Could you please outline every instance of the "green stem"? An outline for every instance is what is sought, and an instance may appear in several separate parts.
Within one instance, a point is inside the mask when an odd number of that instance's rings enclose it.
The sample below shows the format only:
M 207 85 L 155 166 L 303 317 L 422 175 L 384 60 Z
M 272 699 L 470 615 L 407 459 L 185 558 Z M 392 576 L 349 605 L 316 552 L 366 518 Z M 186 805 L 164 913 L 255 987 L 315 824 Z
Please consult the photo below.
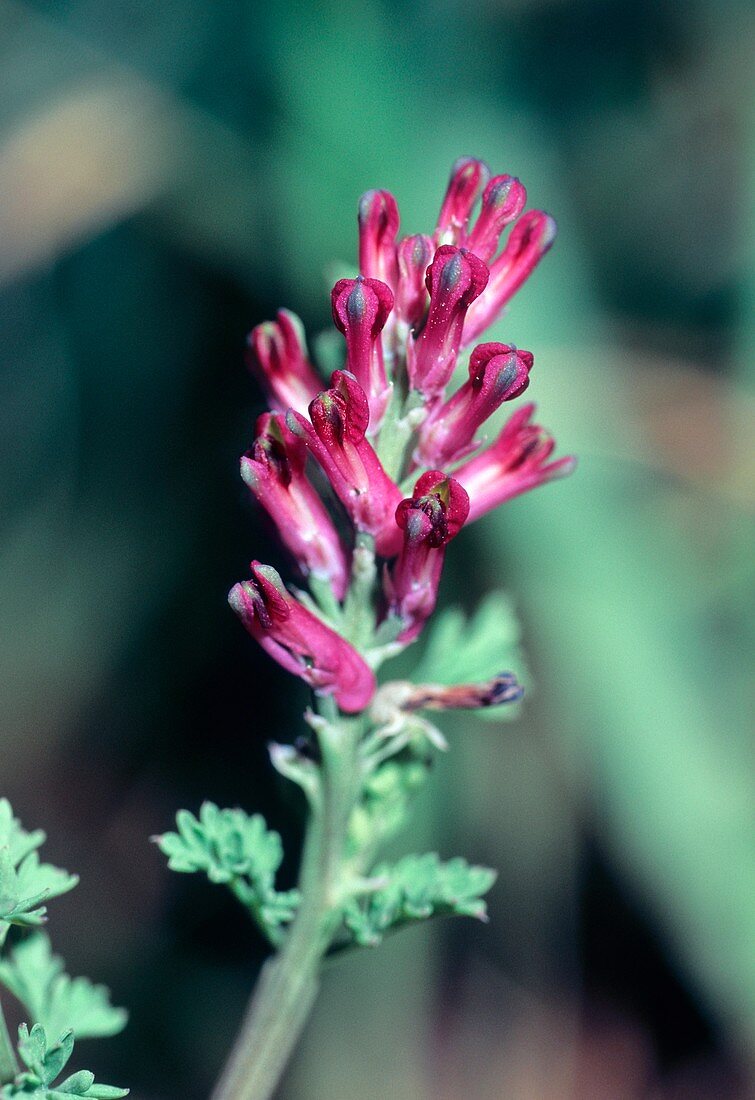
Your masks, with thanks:
M 340 916 L 339 891 L 348 823 L 358 790 L 356 750 L 357 728 L 340 717 L 331 698 L 318 700 L 320 713 L 326 721 L 318 732 L 322 757 L 321 796 L 310 817 L 300 873 L 301 904 L 281 952 L 265 964 L 228 1062 L 211 1100 L 270 1100 L 309 1015 L 317 993 L 320 964 L 336 930 Z
M 14 1049 L 10 1038 L 1 1004 L 0 1007 L 0 1087 L 14 1080 L 19 1071 Z

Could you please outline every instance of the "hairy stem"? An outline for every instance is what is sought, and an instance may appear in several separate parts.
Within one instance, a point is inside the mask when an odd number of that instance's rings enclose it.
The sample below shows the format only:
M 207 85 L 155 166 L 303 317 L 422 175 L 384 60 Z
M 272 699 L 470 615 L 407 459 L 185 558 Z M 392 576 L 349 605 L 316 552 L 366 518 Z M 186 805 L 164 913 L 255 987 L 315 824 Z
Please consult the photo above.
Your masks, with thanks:
M 320 964 L 336 930 L 340 914 L 339 892 L 348 822 L 359 789 L 356 744 L 358 732 L 353 723 L 341 719 L 331 698 L 318 700 L 321 716 L 326 720 L 318 731 L 322 760 L 320 798 L 311 811 L 300 873 L 301 904 L 281 951 L 265 964 L 228 1062 L 211 1100 L 270 1100 L 309 1015 L 317 993 Z
M 19 1070 L 13 1046 L 11 1042 L 2 1008 L 0 1005 L 0 1086 L 11 1082 L 16 1076 Z

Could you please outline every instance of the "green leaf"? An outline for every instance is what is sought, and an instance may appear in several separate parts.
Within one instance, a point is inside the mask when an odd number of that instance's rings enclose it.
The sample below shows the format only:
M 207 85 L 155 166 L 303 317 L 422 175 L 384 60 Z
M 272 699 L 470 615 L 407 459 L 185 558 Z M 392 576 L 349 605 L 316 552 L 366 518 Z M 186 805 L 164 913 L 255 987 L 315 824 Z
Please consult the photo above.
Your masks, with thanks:
M 107 1085 L 98 1084 L 94 1083 L 94 1075 L 87 1071 L 80 1071 L 45 1093 L 45 1100 L 68 1100 L 72 1097 L 86 1098 L 86 1100 L 113 1100 L 127 1096 L 130 1090 Z
M 77 884 L 78 878 L 49 864 L 41 863 L 36 849 L 45 841 L 45 834 L 40 829 L 29 834 L 14 816 L 9 801 L 4 798 L 0 800 L 0 944 L 4 939 L 10 923 L 28 928 L 44 922 L 46 909 L 42 903 L 71 889 Z
M 94 1076 L 90 1071 L 80 1070 L 55 1085 L 56 1080 L 70 1060 L 74 1045 L 73 1033 L 69 1030 L 62 1034 L 57 1042 L 51 1045 L 45 1028 L 36 1023 L 29 1033 L 27 1025 L 21 1024 L 18 1033 L 18 1054 L 26 1069 L 0 1091 L 3 1100 L 14 1100 L 18 1097 L 32 1097 L 36 1100 L 69 1100 L 74 1097 L 90 1100 L 117 1100 L 128 1095 L 129 1090 L 107 1085 L 96 1084 Z
M 454 914 L 486 919 L 486 906 L 482 898 L 495 881 L 496 873 L 488 868 L 470 865 L 460 857 L 443 863 L 435 853 L 406 856 L 393 866 L 381 865 L 375 868 L 371 876 L 378 880 L 385 879 L 386 883 L 370 895 L 350 902 L 345 914 L 345 923 L 356 943 L 362 946 L 374 946 L 380 943 L 385 933 L 406 923 L 439 915 Z
M 185 873 L 203 871 L 212 882 L 227 884 L 269 935 L 274 933 L 279 927 L 291 920 L 298 904 L 298 891 L 277 892 L 275 888 L 275 877 L 283 857 L 282 841 L 278 833 L 267 829 L 264 819 L 259 815 L 248 816 L 242 809 L 219 809 L 214 803 L 206 802 L 201 806 L 198 818 L 186 810 L 179 811 L 176 818 L 178 831 L 155 838 L 162 852 L 168 856 L 168 866 L 173 870 Z
M 27 1009 L 33 1023 L 42 1025 L 48 1034 L 57 1035 L 69 1030 L 73 1031 L 76 1039 L 110 1036 L 121 1031 L 128 1019 L 124 1009 L 113 1007 L 110 1003 L 108 990 L 102 985 L 95 985 L 85 978 L 72 978 L 64 972 L 63 960 L 52 954 L 49 938 L 44 932 L 36 932 L 17 943 L 6 960 L 0 960 L 0 981 Z
M 510 600 L 503 591 L 493 591 L 483 599 L 472 616 L 468 617 L 460 607 L 447 608 L 433 619 L 425 649 L 419 663 L 412 672 L 411 679 L 418 683 L 427 682 L 446 684 L 474 683 L 486 680 L 505 670 L 514 669 L 519 680 L 527 680 L 525 662 L 520 647 L 520 627 Z M 518 704 L 507 703 L 501 706 L 482 708 L 472 711 L 478 718 L 498 720 L 517 716 Z
M 36 830 L 30 833 L 23 829 L 18 819 L 14 817 L 10 802 L 5 798 L 0 798 L 0 849 L 8 848 L 11 861 L 14 867 L 18 865 L 24 857 L 44 843 L 46 836 L 42 830 Z
M 37 1077 L 42 1084 L 50 1085 L 62 1071 L 71 1057 L 74 1043 L 73 1034 L 69 1031 L 62 1034 L 57 1042 L 50 1047 L 45 1030 L 41 1025 L 35 1024 L 29 1033 L 27 1025 L 22 1023 L 19 1028 L 18 1054 L 29 1071 Z
M 78 877 L 49 864 L 41 863 L 37 851 L 29 851 L 16 866 L 9 846 L 0 849 L 0 934 L 4 925 L 14 924 L 24 927 L 31 927 L 42 923 L 46 915 L 46 908 L 42 903 L 71 890 L 78 883 Z

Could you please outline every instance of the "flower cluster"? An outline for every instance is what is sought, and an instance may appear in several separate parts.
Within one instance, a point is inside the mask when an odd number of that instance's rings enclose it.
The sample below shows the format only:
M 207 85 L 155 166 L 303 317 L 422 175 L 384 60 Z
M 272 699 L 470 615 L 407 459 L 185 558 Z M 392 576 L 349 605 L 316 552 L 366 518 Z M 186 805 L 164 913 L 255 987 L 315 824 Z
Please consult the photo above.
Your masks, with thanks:
M 509 174 L 492 177 L 482 161 L 466 157 L 455 163 L 434 234 L 398 238 L 399 216 L 396 201 L 388 191 L 369 191 L 359 201 L 359 275 L 338 281 L 332 291 L 333 321 L 344 337 L 343 369 L 335 370 L 325 390 L 309 358 L 300 321 L 288 311 L 254 329 L 249 338 L 249 363 L 264 388 L 272 410 L 259 417 L 256 441 L 241 461 L 243 478 L 276 527 L 279 538 L 312 588 L 312 596 L 288 593 L 275 569 L 254 561 L 251 579 L 234 586 L 228 599 L 248 630 L 274 658 L 348 713 L 364 710 L 376 692 L 369 645 L 353 645 L 344 609 L 367 554 L 382 560 L 374 637 L 402 646 L 416 639 L 435 606 L 446 548 L 462 527 L 519 494 L 570 472 L 573 458 L 551 459 L 555 441 L 532 420 L 534 405 L 521 406 L 487 447 L 483 427 L 502 404 L 519 396 L 528 386 L 534 356 L 509 344 L 491 342 L 474 345 L 468 360 L 468 378 L 449 394 L 460 356 L 498 316 L 553 243 L 556 228 L 550 216 L 536 209 L 524 213 L 526 189 Z

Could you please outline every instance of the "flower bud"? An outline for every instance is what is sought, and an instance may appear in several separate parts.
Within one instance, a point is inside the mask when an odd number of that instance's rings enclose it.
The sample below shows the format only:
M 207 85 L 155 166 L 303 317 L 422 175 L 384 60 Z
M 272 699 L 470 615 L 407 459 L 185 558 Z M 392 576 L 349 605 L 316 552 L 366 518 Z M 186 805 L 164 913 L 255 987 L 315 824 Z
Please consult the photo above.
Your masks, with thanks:
M 431 238 L 419 234 L 400 240 L 398 247 L 398 281 L 396 293 L 396 311 L 399 318 L 412 328 L 418 328 L 424 319 L 429 301 L 426 283 L 427 270 L 432 260 L 434 250 Z
M 528 386 L 534 356 L 506 344 L 488 343 L 479 345 L 472 352 L 469 365 L 469 378 L 450 399 L 434 408 L 421 426 L 415 461 L 419 466 L 444 466 L 459 459 L 478 445 L 474 438 L 479 428 L 503 403 L 520 395 Z
M 465 246 L 487 264 L 495 254 L 503 229 L 518 218 L 526 203 L 526 190 L 519 180 L 509 175 L 500 175 L 491 179 L 487 185 L 483 194 L 480 213 L 474 226 L 464 241 Z
M 360 197 L 358 211 L 359 241 L 359 271 L 363 276 L 380 280 L 395 290 L 397 276 L 396 261 L 396 237 L 399 226 L 399 213 L 395 198 L 389 192 L 382 190 L 370 190 Z
M 474 158 L 463 157 L 457 160 L 453 166 L 449 183 L 443 202 L 435 234 L 436 244 L 463 244 L 471 211 L 480 193 L 489 178 L 489 170 L 483 162 Z
M 488 268 L 471 252 L 444 244 L 438 250 L 427 272 L 426 283 L 430 296 L 430 305 L 427 319 L 408 360 L 409 376 L 412 389 L 420 391 L 430 402 L 441 395 L 453 372 L 460 345 L 467 311 L 471 304 L 483 291 L 488 281 Z
M 303 327 L 299 318 L 288 310 L 278 310 L 277 322 L 265 322 L 255 327 L 247 338 L 247 363 L 260 382 L 271 405 L 280 412 L 293 407 L 298 411 L 305 411 L 309 403 L 321 388 L 321 382 L 307 357 Z
M 513 227 L 503 250 L 490 266 L 490 277 L 486 289 L 469 310 L 464 327 L 462 344 L 466 346 L 472 342 L 497 319 L 504 307 L 526 280 L 554 242 L 557 231 L 556 223 L 550 216 L 540 211 L 528 211 Z
M 384 414 L 391 392 L 391 387 L 387 380 L 384 364 L 382 342 L 380 336 L 393 307 L 393 295 L 386 283 L 360 275 L 355 279 L 342 279 L 335 284 L 331 296 L 333 318 L 337 328 L 345 335 L 347 348 L 346 368 L 353 374 L 368 397 L 371 423 L 377 428 Z
M 402 621 L 403 628 L 398 640 L 407 643 L 415 639 L 435 607 L 446 547 L 462 527 L 469 513 L 469 498 L 463 487 L 453 478 L 438 470 L 430 470 L 418 479 L 412 497 L 401 502 L 396 511 L 396 522 L 403 531 L 403 545 L 392 571 L 386 576 L 385 585 L 389 613 Z

